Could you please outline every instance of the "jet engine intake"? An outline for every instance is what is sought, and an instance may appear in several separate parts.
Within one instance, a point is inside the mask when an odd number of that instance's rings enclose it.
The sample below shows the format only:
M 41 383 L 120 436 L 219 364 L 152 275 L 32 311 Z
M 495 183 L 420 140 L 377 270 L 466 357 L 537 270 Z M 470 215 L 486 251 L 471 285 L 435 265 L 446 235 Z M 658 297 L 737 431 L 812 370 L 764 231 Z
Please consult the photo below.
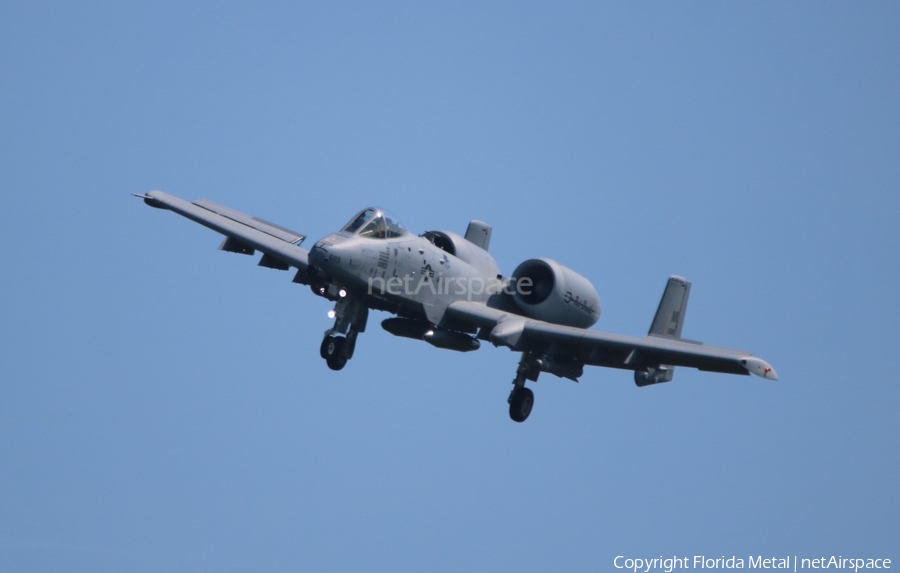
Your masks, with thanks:
M 514 270 L 515 287 L 513 298 L 520 310 L 528 317 L 550 323 L 583 328 L 587 328 L 596 323 L 600 316 L 601 308 L 598 292 L 585 277 L 551 259 L 541 258 L 526 260 Z

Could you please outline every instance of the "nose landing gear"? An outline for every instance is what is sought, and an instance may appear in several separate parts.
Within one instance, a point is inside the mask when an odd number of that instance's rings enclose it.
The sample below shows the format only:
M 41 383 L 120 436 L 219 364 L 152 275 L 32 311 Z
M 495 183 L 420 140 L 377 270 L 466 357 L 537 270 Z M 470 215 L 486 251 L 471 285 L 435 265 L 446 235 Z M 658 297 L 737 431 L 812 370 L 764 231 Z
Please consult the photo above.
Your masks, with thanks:
M 320 347 L 320 355 L 331 370 L 337 371 L 342 369 L 353 355 L 359 333 L 364 332 L 368 314 L 368 309 L 358 297 L 345 296 L 338 300 L 333 311 L 335 318 L 335 323 L 332 329 L 327 331 Z M 346 336 L 337 336 L 337 334 L 346 334 Z
M 327 335 L 323 340 L 320 350 L 320 355 L 326 362 L 329 368 L 336 371 L 341 370 L 352 356 L 352 351 L 349 356 L 346 353 L 347 345 L 347 338 L 331 335 Z

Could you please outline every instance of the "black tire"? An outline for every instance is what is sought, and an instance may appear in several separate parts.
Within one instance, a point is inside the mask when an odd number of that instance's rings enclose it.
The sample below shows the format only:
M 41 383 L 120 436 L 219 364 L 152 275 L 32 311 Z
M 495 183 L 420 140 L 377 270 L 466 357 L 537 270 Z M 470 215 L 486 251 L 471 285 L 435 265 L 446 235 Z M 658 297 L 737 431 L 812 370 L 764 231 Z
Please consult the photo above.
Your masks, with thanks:
M 342 369 L 346 364 L 349 358 L 345 355 L 346 339 L 342 337 L 328 336 L 323 341 L 320 350 L 321 355 L 326 361 L 329 368 L 336 371 Z
M 346 364 L 349 359 L 341 354 L 337 354 L 326 359 L 326 363 L 328 367 L 332 370 L 337 371 L 341 370 Z
M 524 422 L 529 416 L 533 408 L 534 402 L 534 393 L 528 388 L 524 386 L 515 390 L 510 401 L 509 415 L 512 420 L 519 423 Z

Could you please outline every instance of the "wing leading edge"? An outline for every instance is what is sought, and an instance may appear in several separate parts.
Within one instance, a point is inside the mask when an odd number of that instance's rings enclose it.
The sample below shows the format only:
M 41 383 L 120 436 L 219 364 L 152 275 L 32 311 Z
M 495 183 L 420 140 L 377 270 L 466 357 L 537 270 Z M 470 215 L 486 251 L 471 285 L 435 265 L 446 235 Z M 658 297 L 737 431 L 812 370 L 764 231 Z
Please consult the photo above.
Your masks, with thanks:
M 659 369 L 666 366 L 684 366 L 706 371 L 747 375 L 752 373 L 770 380 L 778 380 L 776 372 L 767 362 L 745 351 L 711 346 L 696 342 L 650 335 L 642 338 L 608 333 L 552 324 L 491 308 L 475 302 L 459 301 L 450 305 L 447 312 L 454 319 L 477 325 L 490 334 L 486 337 L 496 346 L 506 346 L 515 351 L 532 351 L 577 360 L 585 364 L 645 372 Z
M 199 200 L 192 203 L 159 191 L 152 191 L 140 197 L 150 206 L 170 210 L 226 236 L 226 240 L 220 245 L 221 250 L 252 255 L 255 249 L 264 253 L 259 265 L 285 270 L 292 266 L 305 273 L 308 268 L 308 251 L 299 246 L 305 236 L 261 219 L 250 216 L 206 200 Z

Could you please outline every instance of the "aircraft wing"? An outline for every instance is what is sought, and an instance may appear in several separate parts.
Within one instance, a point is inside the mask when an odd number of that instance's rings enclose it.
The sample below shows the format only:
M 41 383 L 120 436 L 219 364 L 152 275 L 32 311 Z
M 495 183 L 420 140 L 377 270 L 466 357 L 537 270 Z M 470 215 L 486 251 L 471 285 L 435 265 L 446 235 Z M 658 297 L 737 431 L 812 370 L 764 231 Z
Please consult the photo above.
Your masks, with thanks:
M 778 380 L 776 372 L 767 362 L 744 351 L 705 345 L 697 342 L 659 336 L 633 337 L 552 324 L 468 301 L 457 301 L 448 307 L 447 312 L 453 320 L 476 325 L 489 333 L 487 337 L 496 346 L 506 346 L 515 351 L 533 351 L 549 357 L 585 364 L 654 373 L 664 377 L 646 382 L 651 383 L 670 380 L 664 376 L 673 366 L 684 366 L 706 371 L 748 375 L 752 373 L 770 380 Z
M 189 202 L 159 191 L 153 191 L 141 196 L 145 203 L 152 207 L 170 210 L 226 236 L 218 249 L 243 254 L 252 255 L 257 249 L 264 254 L 258 265 L 281 270 L 288 270 L 291 266 L 299 269 L 298 277 L 302 277 L 308 268 L 308 251 L 299 246 L 306 237 L 300 234 L 265 220 L 250 216 L 206 200 Z

